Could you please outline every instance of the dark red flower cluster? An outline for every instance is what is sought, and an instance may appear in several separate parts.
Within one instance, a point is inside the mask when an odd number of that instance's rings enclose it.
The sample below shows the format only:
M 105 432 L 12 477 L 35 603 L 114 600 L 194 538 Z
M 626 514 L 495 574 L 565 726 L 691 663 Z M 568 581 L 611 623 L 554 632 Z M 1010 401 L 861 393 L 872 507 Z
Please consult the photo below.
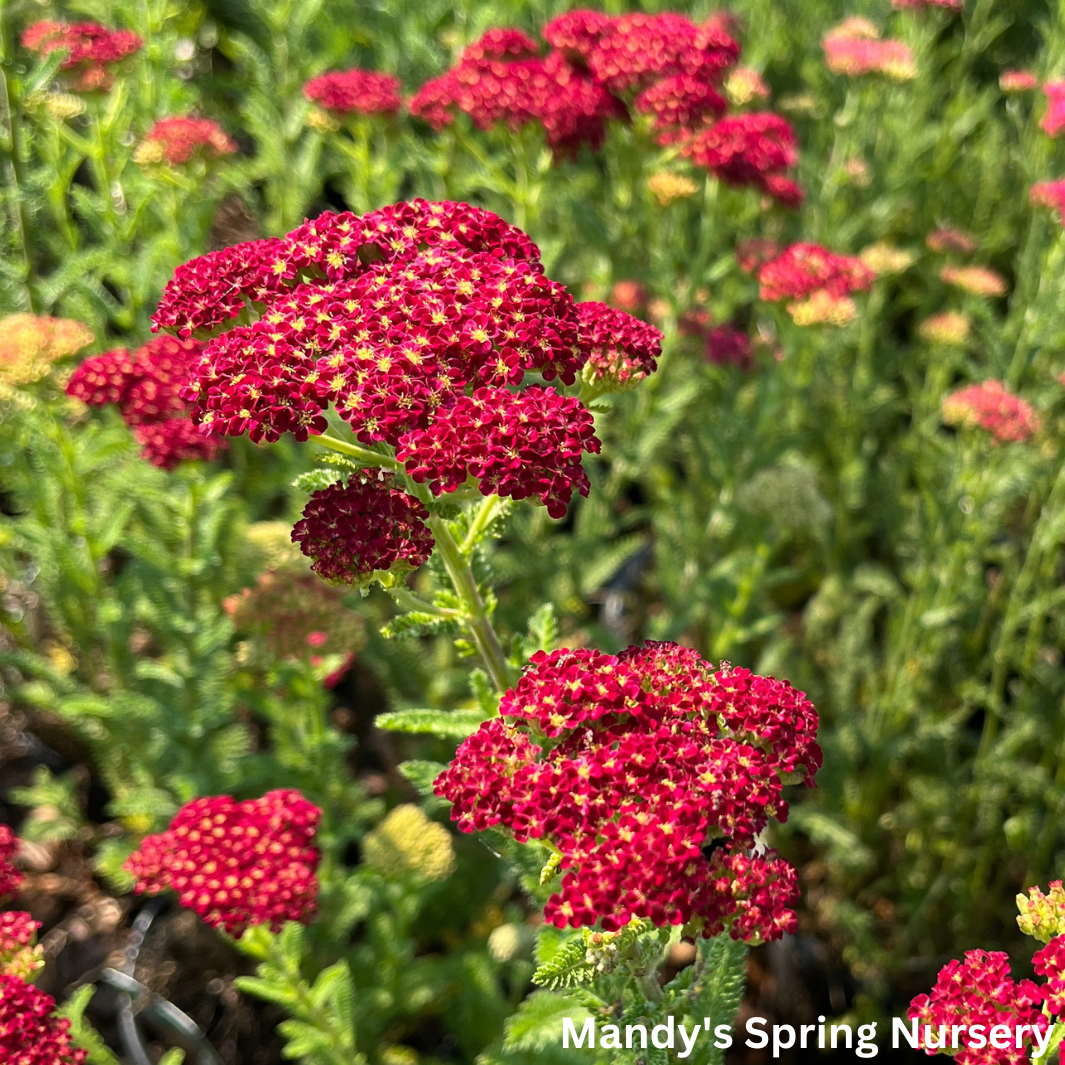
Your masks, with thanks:
M 796 165 L 798 158 L 795 134 L 791 126 L 783 117 L 771 112 L 752 112 L 723 119 L 697 135 L 684 150 L 696 164 L 706 167 L 722 180 L 734 185 L 753 186 L 774 197 L 786 206 L 797 207 L 804 197 L 801 188 L 786 175 L 786 171 Z
M 215 157 L 234 153 L 238 146 L 212 119 L 173 116 L 157 120 L 146 135 L 134 156 L 138 164 L 164 161 L 171 165 L 183 165 L 201 150 Z
M 536 386 L 515 394 L 504 389 L 480 388 L 471 396 L 460 396 L 454 405 L 441 410 L 429 430 L 415 430 L 402 439 L 396 454 L 416 483 L 427 483 L 435 495 L 456 490 L 472 477 L 478 481 L 481 492 L 517 499 L 539 498 L 553 518 L 563 518 L 574 488 L 586 496 L 590 486 L 580 462 L 584 452 L 599 452 L 591 413 L 574 397 L 565 397 L 548 388 Z
M 733 365 L 747 372 L 752 366 L 752 348 L 750 335 L 745 331 L 726 323 L 711 330 L 707 338 L 706 355 L 707 361 L 717 365 Z
M 292 539 L 312 561 L 312 569 L 327 580 L 359 585 L 367 584 L 377 571 L 390 571 L 396 577 L 421 565 L 428 559 L 434 545 L 433 537 L 424 523 L 429 513 L 419 500 L 391 486 L 391 479 L 377 476 L 379 471 L 365 470 L 361 476 L 353 476 L 344 484 L 339 482 L 313 493 L 292 533 Z
M 55 1016 L 56 1003 L 52 997 L 16 975 L 0 974 L 0 1060 L 9 1065 L 83 1065 L 87 1060 L 87 1052 L 72 1045 L 69 1034 L 70 1022 Z
M 836 299 L 844 299 L 855 291 L 869 289 L 875 279 L 873 272 L 857 257 L 839 255 L 815 244 L 798 243 L 788 246 L 778 256 L 762 264 L 758 273 L 761 298 L 768 301 L 804 300 L 821 291 Z
M 1033 964 L 1036 974 L 1048 978 L 1042 992 L 1047 1007 L 1053 1015 L 1061 1014 L 1065 1009 L 1065 934 L 1054 938 L 1034 955 Z M 1058 884 L 1060 890 L 1060 880 Z
M 197 799 L 183 806 L 164 833 L 146 837 L 124 866 L 136 879 L 135 892 L 156 895 L 170 888 L 177 892 L 182 905 L 200 915 L 208 924 L 238 938 L 248 926 L 267 925 L 276 933 L 286 921 L 307 922 L 315 913 L 318 885 L 315 873 L 320 855 L 313 843 L 321 812 L 296 790 L 273 790 L 260 799 L 239 802 L 228 796 Z
M 213 459 L 225 444 L 220 438 L 200 433 L 189 419 L 189 404 L 180 394 L 192 379 L 204 350 L 200 341 L 163 336 L 151 339 L 135 352 L 119 349 L 88 358 L 75 370 L 66 387 L 67 394 L 91 406 L 116 404 L 123 418 L 133 429 L 145 459 L 165 469 L 171 469 L 184 459 Z
M 657 359 L 660 355 L 663 336 L 659 329 L 618 309 L 596 301 L 578 302 L 577 309 L 580 326 L 580 344 L 584 363 L 581 379 L 603 391 L 614 392 L 635 386 L 657 368 Z
M 687 141 L 693 133 L 724 115 L 728 108 L 728 102 L 714 86 L 696 76 L 683 74 L 663 79 L 642 92 L 635 100 L 635 106 L 638 111 L 653 117 L 655 130 L 659 132 L 658 143 L 665 145 Z
M 586 649 L 538 653 L 517 685 L 503 696 L 499 717 L 488 721 L 460 747 L 453 763 L 436 781 L 436 793 L 454 803 L 453 817 L 464 832 L 502 825 L 519 840 L 547 839 L 561 854 L 562 882 L 545 909 L 545 918 L 560 927 L 601 923 L 606 930 L 618 930 L 634 917 L 647 917 L 659 925 L 690 923 L 709 938 L 727 927 L 734 938 L 768 941 L 794 929 L 797 880 L 788 863 L 758 850 L 755 839 L 771 818 L 786 820 L 783 784 L 802 775 L 811 786 L 822 757 L 815 740 L 817 716 L 807 697 L 787 683 L 723 665 L 714 670 L 693 650 L 673 644 L 650 643 L 615 656 Z
M 363 114 L 396 113 L 401 107 L 399 80 L 388 74 L 356 68 L 344 71 L 330 71 L 308 81 L 304 87 L 304 93 L 307 99 L 330 111 L 340 114 Z
M 453 122 L 456 110 L 468 114 L 478 127 L 485 130 L 500 122 L 515 131 L 532 122 L 542 123 L 549 143 L 559 156 L 573 154 L 585 143 L 596 149 L 605 138 L 605 119 L 623 114 L 619 104 L 600 83 L 556 52 L 541 60 L 536 42 L 516 29 L 493 29 L 464 51 L 457 65 L 441 76 L 427 82 L 411 100 L 411 113 L 426 120 L 437 130 Z
M 22 911 L 5 911 L 0 914 L 0 974 L 19 977 L 27 980 L 43 967 L 44 961 L 42 948 L 34 942 L 41 923 L 33 919 L 30 913 Z
M 1044 1032 L 1050 1023 L 1040 1010 L 1044 991 L 1030 980 L 1014 981 L 1010 975 L 1008 955 L 1004 952 L 966 951 L 964 961 L 953 960 L 942 969 L 931 993 L 917 996 L 911 1003 L 907 1016 L 919 1023 L 919 1045 L 930 1055 L 948 1050 L 960 1065 L 1020 1065 L 1028 1059 L 1032 1043 L 1032 1035 L 1025 1035 L 1027 1046 L 1018 1049 L 1012 1036 L 1020 1025 L 1029 1025 L 1031 1030 Z M 964 1035 L 956 1051 L 951 1044 L 953 1025 L 966 1026 L 970 1033 L 974 1025 L 983 1025 L 985 1039 L 994 1025 L 1005 1025 L 1011 1037 L 1007 1048 L 997 1048 L 988 1043 L 982 1050 L 968 1046 L 969 1037 Z
M 108 67 L 141 49 L 143 40 L 131 31 L 113 30 L 93 22 L 71 24 L 59 21 L 43 20 L 29 26 L 23 33 L 22 44 L 26 48 L 44 56 L 60 49 L 68 53 L 61 63 L 61 69 L 74 73 L 75 79 L 71 87 L 78 91 L 89 91 L 108 88 L 113 80 Z
M 21 847 L 20 841 L 11 828 L 4 824 L 0 824 L 0 901 L 14 895 L 18 890 L 22 881 L 22 875 L 11 863 L 11 859 L 17 855 Z

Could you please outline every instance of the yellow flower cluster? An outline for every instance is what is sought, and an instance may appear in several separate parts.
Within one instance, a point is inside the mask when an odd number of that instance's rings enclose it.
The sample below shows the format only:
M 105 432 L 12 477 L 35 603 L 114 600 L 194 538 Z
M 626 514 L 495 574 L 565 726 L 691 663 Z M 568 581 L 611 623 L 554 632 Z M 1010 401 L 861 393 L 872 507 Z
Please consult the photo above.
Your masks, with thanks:
M 1044 894 L 1038 886 L 1028 888 L 1028 898 L 1022 893 L 1015 896 L 1020 915 L 1017 919 L 1018 926 L 1023 933 L 1031 936 L 1043 943 L 1048 943 L 1052 939 L 1065 933 L 1065 893 L 1061 880 L 1049 882 L 1049 894 Z
M 24 314 L 16 314 L 0 319 L 0 375 L 9 384 L 19 385 L 31 383 L 44 377 L 57 359 L 73 354 L 93 341 L 93 334 L 86 326 L 77 321 Z
M 387 876 L 397 878 L 411 874 L 425 881 L 439 881 L 451 875 L 455 868 L 455 855 L 450 834 L 444 826 L 430 820 L 418 805 L 404 804 L 393 809 L 388 815 L 365 839 L 363 849 L 365 862 Z

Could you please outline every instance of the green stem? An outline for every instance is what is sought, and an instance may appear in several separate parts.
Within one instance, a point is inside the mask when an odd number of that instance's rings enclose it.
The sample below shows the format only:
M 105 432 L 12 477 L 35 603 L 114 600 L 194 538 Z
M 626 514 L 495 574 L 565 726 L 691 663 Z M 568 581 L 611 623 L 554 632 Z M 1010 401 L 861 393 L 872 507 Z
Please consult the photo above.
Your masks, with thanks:
M 407 610 L 425 613 L 440 617 L 461 618 L 461 614 L 457 611 L 445 608 L 438 607 L 416 595 L 403 586 L 394 586 L 386 589 L 389 595 L 401 606 Z
M 465 624 L 497 689 L 502 692 L 510 687 L 511 679 L 510 670 L 497 634 L 491 623 L 486 606 L 477 586 L 471 567 L 453 536 L 448 522 L 435 514 L 427 522 L 435 538 L 436 546 L 455 591 L 465 608 L 466 613 Z
M 401 466 L 397 461 L 377 451 L 350 443 L 328 435 L 324 434 L 313 438 L 316 443 L 345 456 L 356 459 L 369 467 L 379 467 L 392 470 L 401 470 Z
M 29 309 L 33 314 L 37 311 L 35 291 L 36 268 L 28 235 L 29 228 L 23 192 L 24 182 L 20 156 L 19 127 L 12 110 L 6 73 L 0 68 L 0 121 L 4 126 L 5 153 L 8 157 L 8 173 L 9 193 L 12 199 L 12 212 L 14 228 L 18 235 L 19 246 L 26 278 L 26 287 Z
M 501 502 L 500 497 L 494 494 L 486 497 L 479 507 L 478 512 L 461 546 L 462 555 L 467 556 L 483 537 L 485 531 L 495 516 L 498 507 Z

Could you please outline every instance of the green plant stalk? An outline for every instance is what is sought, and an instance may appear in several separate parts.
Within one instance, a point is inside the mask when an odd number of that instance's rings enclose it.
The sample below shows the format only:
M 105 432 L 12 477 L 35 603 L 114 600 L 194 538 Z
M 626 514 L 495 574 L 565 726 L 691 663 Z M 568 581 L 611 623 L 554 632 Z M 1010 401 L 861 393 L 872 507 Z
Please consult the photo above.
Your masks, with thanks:
M 8 157 L 8 172 L 9 194 L 12 198 L 12 217 L 14 228 L 18 235 L 18 242 L 26 277 L 26 291 L 30 312 L 37 313 L 36 289 L 37 277 L 36 265 L 28 236 L 29 228 L 23 196 L 24 178 L 21 165 L 19 127 L 11 106 L 11 100 L 6 73 L 0 65 L 0 118 L 5 128 L 6 138 L 5 153 Z
M 436 546 L 455 591 L 465 608 L 466 613 L 465 624 L 498 691 L 503 692 L 511 685 L 511 672 L 497 634 L 491 622 L 471 567 L 453 536 L 447 521 L 438 515 L 432 515 L 427 523 L 435 538 Z
M 359 446 L 325 434 L 313 438 L 314 442 L 347 457 L 352 458 L 364 463 L 368 467 L 378 467 L 396 471 L 402 468 L 397 461 L 380 452 Z

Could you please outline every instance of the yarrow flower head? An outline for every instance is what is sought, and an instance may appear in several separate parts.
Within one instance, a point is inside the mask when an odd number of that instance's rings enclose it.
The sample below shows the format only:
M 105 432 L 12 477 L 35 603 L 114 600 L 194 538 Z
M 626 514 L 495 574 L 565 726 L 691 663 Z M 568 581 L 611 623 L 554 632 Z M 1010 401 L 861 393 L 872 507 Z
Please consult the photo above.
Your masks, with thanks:
M 817 717 L 807 698 L 788 684 L 724 664 L 715 670 L 690 649 L 652 642 L 616 656 L 585 649 L 537 653 L 518 684 L 504 695 L 499 714 L 461 745 L 453 763 L 436 781 L 435 792 L 453 803 L 453 817 L 463 832 L 502 826 L 518 840 L 547 839 L 560 854 L 561 883 L 545 909 L 545 918 L 559 927 L 600 924 L 608 931 L 617 931 L 637 916 L 661 925 L 686 925 L 710 938 L 728 927 L 734 939 L 771 940 L 795 928 L 796 875 L 788 863 L 754 848 L 755 839 L 771 818 L 786 819 L 782 784 L 803 776 L 810 785 L 822 759 L 815 739 Z
M 1000 274 L 989 268 L 978 266 L 965 267 L 947 266 L 940 270 L 940 277 L 945 283 L 975 295 L 990 297 L 1004 296 L 1008 290 L 1007 282 Z
M 878 277 L 901 273 L 908 269 L 916 261 L 916 256 L 913 252 L 899 248 L 887 243 L 876 243 L 862 250 L 859 257 L 864 264 Z
M 22 44 L 28 50 L 44 56 L 61 49 L 67 53 L 59 69 L 72 73 L 75 79 L 71 86 L 76 91 L 106 90 L 114 80 L 109 67 L 136 52 L 144 45 L 142 39 L 130 31 L 110 29 L 97 23 L 87 22 L 72 24 L 60 21 L 44 20 L 27 27 L 22 36 Z
M 1065 79 L 1049 81 L 1044 84 L 1043 89 L 1047 102 L 1047 110 L 1040 124 L 1045 133 L 1056 138 L 1065 128 Z
M 941 226 L 927 235 L 925 242 L 929 250 L 938 253 L 955 253 L 963 255 L 969 255 L 977 249 L 978 243 L 972 235 L 960 229 L 950 226 Z
M 1039 79 L 1034 73 L 1024 70 L 1011 70 L 1002 72 L 999 78 L 999 84 L 1002 91 L 1006 93 L 1020 93 L 1030 91 L 1039 87 Z
M 1053 939 L 1033 956 L 1033 964 L 1036 974 L 1047 978 L 1047 982 L 1042 989 L 1046 1007 L 1053 1015 L 1061 1014 L 1065 1008 L 1065 934 Z M 1061 881 L 1057 883 L 1060 892 Z
M 744 371 L 750 370 L 752 363 L 752 346 L 749 332 L 727 323 L 715 327 L 708 334 L 706 348 L 706 360 L 716 365 L 732 365 Z
M 73 354 L 93 341 L 93 333 L 84 325 L 78 321 L 28 314 L 16 314 L 0 319 L 0 378 L 14 385 L 30 384 L 46 376 L 56 361 Z
M 304 94 L 308 100 L 318 103 L 325 110 L 338 114 L 392 114 L 398 112 L 401 106 L 399 80 L 393 76 L 385 73 L 355 68 L 350 70 L 327 72 L 308 81 L 304 87 Z
M 635 98 L 636 110 L 651 117 L 658 142 L 664 145 L 686 141 L 696 132 L 722 116 L 728 108 L 728 102 L 713 86 L 693 75 L 682 74 L 659 80 Z
M 42 925 L 28 913 L 20 911 L 0 911 L 0 974 L 18 977 L 27 981 L 44 966 L 43 950 L 36 942 L 36 934 Z
M 179 166 L 187 163 L 197 155 L 214 158 L 235 153 L 238 145 L 211 119 L 174 116 L 160 119 L 156 121 L 134 153 L 134 161 L 141 165 L 165 163 L 171 166 Z
M 662 207 L 668 206 L 676 200 L 691 197 L 698 191 L 698 187 L 692 179 L 686 176 L 667 171 L 662 171 L 652 174 L 647 181 L 647 189 Z
M 56 1003 L 52 997 L 16 975 L 0 973 L 0 1060 L 11 1065 L 83 1065 L 87 1060 L 87 1051 L 73 1047 L 69 1033 L 70 1022 L 55 1015 Z
M 1024 400 L 1008 391 L 1000 381 L 990 380 L 955 391 L 942 400 L 943 419 L 950 425 L 979 427 L 989 432 L 999 442 L 1024 441 L 1040 430 L 1040 420 L 1031 406 Z
M 11 860 L 18 854 L 21 848 L 21 842 L 9 826 L 0 823 L 0 902 L 14 895 L 18 890 L 22 881 L 22 874 L 11 864 Z
M 959 312 L 949 311 L 931 316 L 923 321 L 919 327 L 918 333 L 923 339 L 932 343 L 947 345 L 962 345 L 968 340 L 971 332 L 971 322 L 968 316 Z
M 913 80 L 918 73 L 914 56 L 908 45 L 901 41 L 890 39 L 880 39 L 879 29 L 863 18 L 849 18 L 828 33 L 822 41 L 828 69 L 832 72 L 855 77 L 877 72 L 897 81 Z
M 603 391 L 616 392 L 636 386 L 648 375 L 657 369 L 657 358 L 661 353 L 663 334 L 655 327 L 622 311 L 599 302 L 589 301 L 576 304 L 580 326 L 580 344 L 585 360 L 581 379 Z
M 363 845 L 363 856 L 366 863 L 385 875 L 396 879 L 411 877 L 424 882 L 440 881 L 450 876 L 457 866 L 451 835 L 444 826 L 429 819 L 420 807 L 413 804 L 401 804 L 393 809 L 365 838 Z
M 1038 886 L 1029 887 L 1027 897 L 1022 892 L 1016 896 L 1016 902 L 1019 912 L 1017 923 L 1021 932 L 1032 937 L 1045 944 L 1056 938 L 1065 934 L 1065 891 L 1061 880 L 1050 881 L 1046 895 Z
M 987 1033 L 996 1025 L 1005 1025 L 1011 1034 L 1022 1031 L 1020 1025 L 1030 1025 L 1029 1033 L 1023 1037 L 1029 1045 L 1018 1048 L 1012 1037 L 1007 1048 L 999 1049 L 988 1043 L 982 1050 L 963 1045 L 953 1056 L 960 1065 L 1019 1065 L 1027 1060 L 1033 1042 L 1032 1031 L 1043 1033 L 1050 1023 L 1041 1010 L 1042 990 L 1029 980 L 1015 982 L 1010 975 L 1008 954 L 1001 952 L 972 950 L 965 953 L 964 961 L 953 960 L 942 969 L 931 993 L 917 996 L 910 1004 L 907 1016 L 918 1022 L 919 1046 L 930 1055 L 941 1052 L 950 1047 L 951 1025 L 984 1025 Z
M 756 100 L 767 100 L 771 94 L 768 86 L 759 72 L 753 68 L 745 67 L 737 67 L 729 72 L 724 82 L 724 88 L 727 98 L 734 106 L 741 107 L 748 105 Z
M 292 539 L 312 561 L 312 570 L 326 580 L 363 587 L 376 579 L 390 585 L 399 582 L 404 575 L 427 561 L 435 542 L 424 521 L 430 516 L 423 504 L 412 496 L 391 486 L 391 479 L 369 469 L 343 483 L 339 482 L 313 493 L 292 533 Z
M 189 419 L 190 404 L 180 395 L 191 380 L 202 355 L 203 345 L 195 339 L 180 340 L 167 335 L 152 339 L 135 352 L 119 349 L 91 357 L 79 365 L 67 384 L 66 393 L 90 406 L 115 404 L 141 445 L 143 458 L 167 470 L 187 459 L 213 459 L 226 442 L 199 432 Z
M 723 119 L 696 136 L 684 149 L 693 162 L 710 170 L 720 179 L 730 184 L 753 186 L 774 197 L 786 206 L 795 207 L 801 203 L 803 194 L 798 185 L 786 176 L 786 171 L 795 166 L 798 160 L 795 132 L 783 117 L 770 112 L 752 112 Z
M 799 243 L 785 248 L 781 254 L 763 264 L 758 271 L 761 298 L 772 302 L 790 300 L 787 308 L 798 324 L 830 323 L 840 325 L 852 320 L 856 313 L 850 294 L 870 287 L 876 275 L 859 258 L 835 254 L 818 245 Z
M 1065 178 L 1054 181 L 1036 182 L 1031 188 L 1029 194 L 1029 202 L 1034 207 L 1046 207 L 1055 210 L 1065 222 Z
M 195 799 L 181 809 L 165 832 L 146 837 L 123 867 L 136 878 L 135 892 L 155 895 L 172 888 L 183 906 L 196 912 L 210 925 L 238 938 L 248 926 L 267 925 L 276 933 L 286 921 L 307 922 L 315 913 L 318 885 L 315 873 L 320 855 L 313 843 L 321 811 L 295 790 L 275 790 L 258 799 L 239 802 L 228 796 Z

